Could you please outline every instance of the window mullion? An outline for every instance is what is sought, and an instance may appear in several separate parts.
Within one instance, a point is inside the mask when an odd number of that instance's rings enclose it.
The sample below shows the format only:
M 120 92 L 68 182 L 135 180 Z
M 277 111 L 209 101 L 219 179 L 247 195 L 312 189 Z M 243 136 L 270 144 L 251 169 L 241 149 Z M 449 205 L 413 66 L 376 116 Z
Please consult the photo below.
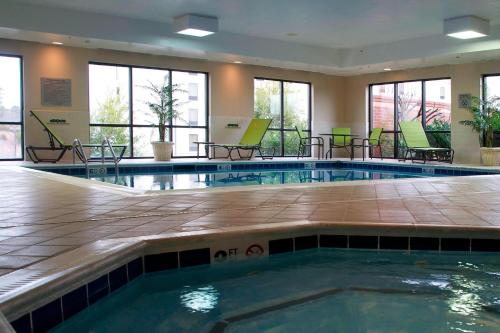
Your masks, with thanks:
M 284 81 L 280 81 L 281 96 L 280 97 L 280 123 L 281 129 L 280 133 L 281 141 L 281 156 L 285 156 L 285 150 L 284 143 L 285 145 L 284 138 Z
M 397 102 L 398 90 L 398 84 L 394 82 L 393 87 L 393 91 L 394 97 L 393 95 L 394 123 L 394 158 L 398 158 L 399 156 L 398 157 L 399 150 L 398 152 L 399 144 L 399 139 L 398 128 L 399 120 L 398 113 L 399 111 Z
M 421 83 L 421 100 L 422 116 L 422 120 L 421 118 L 422 125 L 425 130 L 427 129 L 426 124 L 426 96 L 425 81 L 424 79 Z
M 173 142 L 173 119 L 169 118 L 168 121 L 169 142 Z M 170 71 L 169 69 L 168 74 L 169 79 L 169 83 L 173 88 L 173 71 Z M 172 91 L 170 91 L 170 95 L 169 97 L 171 101 L 172 99 Z
M 129 120 L 129 134 L 130 152 L 130 156 L 134 158 L 134 140 L 133 142 L 134 134 L 134 130 L 133 125 L 134 127 L 133 116 L 133 72 L 132 67 L 129 67 Z
M 368 121 L 369 125 L 369 136 L 371 135 L 373 118 L 373 107 L 372 92 L 373 86 L 371 85 L 369 85 L 368 90 L 369 112 L 368 117 L 369 117 Z M 372 149 L 368 149 L 370 159 L 371 157 L 372 159 Z M 381 151 L 381 153 L 380 151 L 381 157 L 383 152 Z M 365 147 L 361 148 L 364 149 L 364 148 Z

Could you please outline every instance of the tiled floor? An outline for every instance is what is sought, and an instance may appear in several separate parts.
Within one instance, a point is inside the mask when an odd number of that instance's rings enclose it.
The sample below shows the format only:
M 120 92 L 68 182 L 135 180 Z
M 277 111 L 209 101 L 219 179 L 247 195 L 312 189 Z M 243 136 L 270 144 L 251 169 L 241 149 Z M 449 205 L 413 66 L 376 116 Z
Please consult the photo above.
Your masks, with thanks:
M 98 186 L 81 186 L 64 183 L 18 167 L 2 166 L 0 170 L 2 188 L 0 194 L 0 276 L 99 239 L 132 237 L 175 232 L 203 230 L 246 225 L 304 220 L 343 223 L 350 225 L 362 224 L 419 226 L 430 225 L 459 228 L 489 227 L 491 233 L 500 233 L 500 176 L 479 176 L 473 177 L 416 179 L 357 184 L 351 183 L 341 183 L 318 187 L 281 187 L 242 191 L 234 190 L 213 192 L 209 191 L 185 194 L 170 194 L 150 196 L 136 195 L 114 191 L 104 191 Z

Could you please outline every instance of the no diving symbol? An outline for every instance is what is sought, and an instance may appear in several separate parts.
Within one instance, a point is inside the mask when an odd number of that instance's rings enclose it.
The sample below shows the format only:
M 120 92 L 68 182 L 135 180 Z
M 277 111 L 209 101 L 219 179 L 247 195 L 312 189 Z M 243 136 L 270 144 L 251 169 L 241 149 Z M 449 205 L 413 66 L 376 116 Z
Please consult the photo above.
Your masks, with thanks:
M 214 256 L 215 261 L 220 262 L 226 260 L 227 256 L 227 252 L 223 250 L 220 250 L 216 252 Z
M 261 256 L 264 252 L 264 251 L 263 247 L 257 244 L 253 244 L 248 247 L 246 251 L 246 256 L 255 257 Z

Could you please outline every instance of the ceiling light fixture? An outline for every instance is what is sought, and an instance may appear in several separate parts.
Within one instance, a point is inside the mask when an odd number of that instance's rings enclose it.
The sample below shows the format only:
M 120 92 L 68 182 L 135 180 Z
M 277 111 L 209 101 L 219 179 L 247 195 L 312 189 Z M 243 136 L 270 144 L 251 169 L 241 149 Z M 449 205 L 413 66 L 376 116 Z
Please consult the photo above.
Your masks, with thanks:
M 382 70 L 386 71 L 390 71 L 393 69 L 389 68 L 385 68 Z
M 199 37 L 204 37 L 212 34 L 218 31 L 218 19 L 215 17 L 211 17 L 192 14 L 187 14 L 174 18 L 174 22 L 173 26 L 176 33 L 192 36 Z
M 484 19 L 474 16 L 464 16 L 460 17 L 447 19 L 444 22 L 444 33 L 448 36 L 460 39 L 469 39 L 487 36 L 490 31 L 489 20 Z
M 58 42 L 54 41 L 53 43 L 52 41 L 52 44 L 57 45 L 63 45 L 63 43 L 62 42 Z
M 242 62 L 240 61 L 233 61 L 233 63 L 238 64 L 242 64 Z

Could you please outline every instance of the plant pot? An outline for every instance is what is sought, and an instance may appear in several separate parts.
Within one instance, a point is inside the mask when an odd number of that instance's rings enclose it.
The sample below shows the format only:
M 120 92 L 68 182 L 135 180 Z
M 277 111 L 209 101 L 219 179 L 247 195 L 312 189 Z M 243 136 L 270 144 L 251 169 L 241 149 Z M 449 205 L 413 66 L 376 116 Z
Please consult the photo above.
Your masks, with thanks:
M 500 147 L 495 147 L 489 148 L 485 147 L 481 147 L 480 150 L 481 159 L 482 165 L 489 166 L 496 166 L 500 165 Z
M 153 142 L 151 143 L 153 147 L 153 152 L 155 161 L 168 161 L 171 159 L 173 147 L 173 142 L 166 142 L 156 141 L 158 142 Z

